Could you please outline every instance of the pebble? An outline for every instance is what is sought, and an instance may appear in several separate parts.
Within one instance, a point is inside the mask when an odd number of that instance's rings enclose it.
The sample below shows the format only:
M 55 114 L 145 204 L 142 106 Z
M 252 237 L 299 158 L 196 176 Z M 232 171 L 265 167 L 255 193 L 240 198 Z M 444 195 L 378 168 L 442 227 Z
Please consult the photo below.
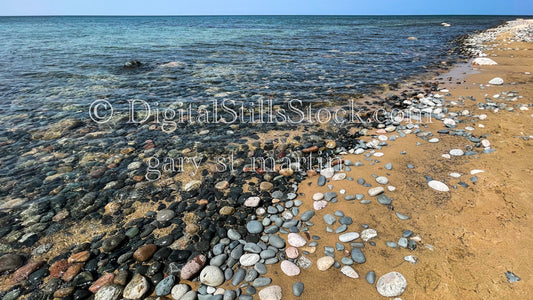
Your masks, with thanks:
M 273 246 L 279 249 L 281 249 L 285 247 L 285 241 L 277 235 L 271 235 L 269 238 L 269 243 Z
M 289 233 L 287 239 L 288 242 L 291 246 L 296 247 L 296 248 L 305 246 L 307 243 L 307 242 L 303 237 L 296 233 Z
M 134 259 L 140 262 L 142 262 L 146 261 L 151 258 L 156 251 L 157 250 L 157 246 L 153 244 L 147 244 L 142 246 L 135 251 L 133 255 Z
M 157 221 L 160 222 L 165 222 L 169 221 L 174 218 L 175 214 L 175 212 L 171 210 L 165 209 L 163 210 L 158 211 L 156 218 Z
M 299 252 L 297 248 L 290 246 L 292 247 L 287 247 L 285 250 L 286 256 L 291 259 L 295 259 L 299 256 Z
M 7 272 L 5 271 L 10 272 L 15 270 L 22 265 L 23 261 L 21 256 L 14 254 L 6 254 L 1 257 L 0 258 L 0 273 Z
M 11 278 L 11 281 L 16 284 L 17 283 L 21 282 L 27 278 L 32 273 L 41 267 L 44 263 L 44 261 L 39 261 L 35 262 L 30 262 L 25 265 L 14 272 Z
M 373 284 L 375 283 L 376 275 L 374 271 L 369 271 L 366 275 L 366 280 L 369 284 Z
M 300 274 L 300 269 L 297 265 L 292 262 L 287 260 L 283 260 L 281 263 L 280 267 L 283 272 L 284 273 L 288 276 L 296 276 Z
M 221 285 L 224 281 L 224 275 L 222 271 L 219 267 L 213 266 L 206 266 L 201 272 L 199 278 L 201 283 L 206 284 L 204 285 L 215 287 Z
M 432 180 L 428 182 L 429 187 L 430 187 L 435 190 L 442 192 L 447 192 L 450 190 L 448 186 L 442 182 L 436 180 Z
M 375 187 L 368 190 L 368 195 L 371 196 L 376 196 L 384 192 L 385 191 L 383 187 L 379 186 L 380 187 Z
M 324 199 L 324 194 L 322 193 L 317 193 L 313 194 L 312 198 L 314 201 L 318 201 Z
M 249 221 L 246 226 L 247 229 L 249 233 L 256 234 L 261 233 L 263 230 L 264 229 L 262 223 L 258 221 L 254 220 L 253 221 Z
M 332 178 L 333 181 L 340 181 L 345 179 L 346 177 L 346 173 L 339 173 L 335 174 Z
M 260 258 L 260 255 L 253 253 L 249 254 L 245 254 L 240 257 L 239 261 L 242 266 L 252 266 L 258 262 L 259 262 Z
M 366 229 L 361 232 L 361 237 L 364 242 L 368 241 L 376 237 L 377 237 L 377 231 L 374 229 Z
M 123 287 L 119 285 L 113 284 L 111 285 L 107 285 L 99 289 L 96 293 L 94 299 L 97 300 L 116 300 L 121 299 L 121 298 L 123 291 Z
M 379 294 L 385 297 L 396 297 L 401 295 L 405 290 L 407 286 L 407 281 L 401 273 L 395 271 L 386 274 L 380 277 L 377 281 L 376 287 Z
M 263 287 L 269 285 L 272 281 L 272 279 L 271 278 L 263 277 L 258 277 L 260 278 L 256 278 L 253 282 L 252 285 L 257 288 L 258 287 Z
M 303 269 L 307 269 L 311 267 L 312 265 L 312 261 L 306 257 L 304 256 L 300 256 L 297 261 L 297 265 L 301 268 Z
M 320 175 L 325 177 L 327 180 L 327 178 L 331 178 L 334 174 L 334 169 L 330 167 L 328 168 L 323 169 L 320 171 Z
M 381 176 L 380 176 L 375 179 L 377 183 L 384 185 L 388 184 L 389 181 L 387 177 Z
M 263 289 L 258 293 L 259 297 L 260 300 L 281 300 L 282 298 L 282 290 L 280 286 L 276 285 L 272 285 Z
M 366 258 L 363 253 L 359 248 L 353 248 L 351 252 L 351 256 L 353 260 L 357 263 L 361 264 L 366 262 Z
M 335 262 L 333 257 L 327 256 L 325 256 L 320 258 L 316 261 L 318 270 L 323 271 L 325 271 L 329 269 L 334 263 Z
M 359 233 L 355 232 L 346 232 L 348 233 L 341 234 L 339 237 L 339 241 L 342 242 L 350 242 L 360 237 Z
M 90 286 L 89 291 L 93 293 L 97 293 L 101 288 L 112 283 L 113 283 L 114 277 L 115 277 L 113 273 L 110 273 L 103 275 Z
M 501 85 L 505 82 L 504 81 L 503 79 L 499 77 L 496 77 L 492 79 L 487 83 L 494 85 Z
M 357 272 L 350 266 L 344 266 L 341 268 L 341 272 L 348 277 L 356 279 L 360 277 L 359 276 Z
M 143 297 L 148 291 L 150 285 L 149 284 L 148 280 L 143 276 L 139 274 L 135 274 L 131 280 L 125 288 L 124 287 L 123 297 L 127 299 L 137 300 L 139 299 L 143 299 Z
M 453 149 L 449 151 L 449 154 L 453 156 L 463 156 L 465 154 L 463 150 L 459 149 Z
M 327 214 L 323 216 L 324 221 L 329 225 L 333 225 L 336 221 L 336 217 L 330 214 Z
M 170 275 L 168 276 L 162 280 L 156 285 L 155 292 L 157 296 L 165 296 L 170 294 L 175 281 L 175 277 L 174 275 Z
M 301 282 L 295 282 L 292 287 L 293 295 L 297 297 L 299 297 L 303 294 L 304 288 L 304 284 Z
M 246 199 L 244 203 L 244 206 L 249 207 L 256 207 L 258 206 L 260 202 L 260 198 L 258 197 L 250 197 Z
M 511 271 L 507 271 L 505 274 L 507 278 L 507 280 L 511 283 L 517 282 L 521 280 L 520 277 L 519 277 L 512 272 Z
M 385 205 L 390 205 L 392 203 L 392 199 L 391 198 L 387 196 L 382 194 L 377 196 L 377 200 L 380 204 Z
M 180 278 L 186 280 L 193 278 L 193 276 L 197 274 L 205 264 L 207 260 L 207 258 L 203 255 L 201 254 L 195 257 L 184 265 L 180 273 Z
M 303 222 L 307 222 L 308 221 L 315 215 L 315 211 L 313 210 L 309 210 L 303 213 L 302 214 L 300 218 Z

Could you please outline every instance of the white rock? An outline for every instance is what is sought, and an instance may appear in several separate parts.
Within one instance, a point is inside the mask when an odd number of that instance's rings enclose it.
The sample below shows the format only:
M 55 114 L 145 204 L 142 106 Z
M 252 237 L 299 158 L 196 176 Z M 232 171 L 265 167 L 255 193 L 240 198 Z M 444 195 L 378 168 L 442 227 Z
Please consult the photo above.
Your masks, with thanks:
M 143 296 L 147 293 L 150 286 L 150 285 L 147 279 L 143 276 L 139 274 L 136 274 L 126 286 L 124 289 L 123 296 L 125 298 L 135 300 L 139 299 L 143 299 Z
M 362 240 L 366 242 L 372 239 L 373 238 L 377 237 L 377 231 L 374 229 L 366 229 L 362 231 L 361 236 Z
M 327 206 L 328 202 L 324 200 L 319 200 L 321 201 L 314 201 L 313 203 L 313 207 L 315 210 L 319 210 L 323 209 Z
M 471 170 L 470 173 L 471 175 L 475 175 L 476 174 L 485 172 L 484 170 L 474 169 L 475 170 Z
M 387 188 L 390 192 L 394 192 L 396 189 L 396 187 L 391 185 L 387 186 Z
M 251 253 L 247 253 L 249 254 L 245 254 L 240 257 L 239 261 L 242 266 L 252 266 L 256 264 L 260 259 L 260 258 L 259 254 Z
M 342 180 L 346 178 L 346 173 L 339 173 L 335 174 L 332 178 L 333 181 L 338 181 Z
M 384 156 L 384 153 L 382 152 L 377 152 L 373 154 L 375 157 L 380 157 Z
M 287 260 L 283 260 L 280 265 L 281 270 L 288 276 L 296 276 L 300 274 L 300 269 L 297 265 L 292 262 Z
M 454 149 L 450 150 L 449 154 L 453 156 L 460 156 L 464 155 L 464 151 L 460 149 Z
M 364 153 L 365 150 L 361 148 L 359 148 L 355 150 L 354 154 L 359 155 L 363 153 Z
M 357 272 L 350 266 L 345 266 L 341 268 L 341 272 L 345 275 L 350 278 L 354 278 L 355 279 L 359 278 L 359 276 Z
M 94 299 L 97 300 L 117 300 L 121 298 L 123 289 L 121 286 L 113 284 L 109 285 L 107 285 L 99 289 L 95 295 Z
M 224 275 L 222 271 L 218 267 L 214 266 L 206 266 L 201 272 L 199 278 L 202 283 L 208 286 L 215 287 L 221 285 L 224 281 Z
M 497 63 L 493 60 L 489 58 L 481 57 L 480 58 L 476 58 L 472 63 L 474 65 L 478 65 L 482 66 L 487 65 L 497 65 Z
M 388 139 L 389 138 L 385 135 L 379 135 L 378 138 L 380 141 L 387 141 Z
M 461 175 L 460 173 L 452 172 L 454 173 L 450 173 L 449 175 L 454 178 L 458 178 L 462 176 Z
M 410 263 L 415 264 L 418 262 L 418 258 L 413 255 L 409 255 L 404 257 L 404 260 Z
M 428 182 L 429 187 L 430 187 L 438 191 L 444 192 L 448 192 L 450 190 L 448 186 L 442 182 L 436 180 L 432 180 Z
M 281 300 L 282 298 L 282 289 L 280 286 L 276 285 L 272 285 L 272 286 L 267 287 L 260 291 L 259 291 L 258 295 L 260 300 Z
M 488 139 L 483 139 L 481 142 L 481 144 L 485 147 L 490 147 L 491 144 L 490 141 L 486 140 Z
M 256 207 L 258 206 L 260 202 L 260 198 L 258 197 L 250 197 L 246 199 L 244 203 L 244 206 L 249 207 Z
M 499 77 L 496 77 L 492 79 L 489 82 L 489 84 L 496 85 L 501 85 L 505 82 L 504 81 L 503 79 Z
M 384 185 L 388 184 L 388 182 L 389 182 L 387 177 L 383 176 L 380 176 L 375 179 L 377 183 Z
M 445 125 L 454 126 L 456 125 L 456 123 L 453 119 L 449 118 L 445 118 L 444 117 L 443 122 Z
M 301 247 L 305 246 L 307 242 L 303 237 L 296 233 L 289 233 L 287 237 L 287 240 L 290 245 L 294 247 Z
M 433 139 L 429 139 L 428 142 L 431 143 L 438 143 L 439 141 L 439 139 L 437 138 L 431 138 Z
M 326 169 L 321 170 L 320 175 L 321 175 L 327 178 L 331 178 L 334 174 L 334 169 L 330 167 L 328 168 L 324 168 Z
M 317 260 L 317 266 L 318 270 L 323 271 L 325 271 L 329 269 L 334 263 L 334 258 L 329 256 L 325 256 L 320 258 Z
M 378 293 L 385 297 L 393 297 L 400 296 L 405 290 L 407 286 L 407 282 L 404 276 L 397 272 L 390 272 L 380 277 L 377 282 L 376 286 Z
M 346 232 L 348 233 L 341 234 L 339 237 L 339 241 L 344 242 L 350 242 L 360 237 L 359 233 L 355 232 Z
M 447 154 L 442 154 L 442 157 L 448 159 L 452 158 L 451 157 L 450 155 L 446 153 Z
M 324 194 L 322 193 L 317 193 L 313 194 L 313 197 L 312 197 L 314 201 L 318 201 L 323 199 L 324 198 Z
M 487 115 L 483 114 L 482 114 L 477 117 L 481 120 L 485 120 L 487 117 Z
M 369 197 L 370 196 L 376 196 L 384 192 L 385 191 L 383 187 L 379 186 L 377 187 L 375 187 L 368 190 Z
M 178 284 L 174 286 L 171 291 L 171 295 L 174 300 L 178 300 L 181 298 L 191 289 L 189 285 L 185 284 Z

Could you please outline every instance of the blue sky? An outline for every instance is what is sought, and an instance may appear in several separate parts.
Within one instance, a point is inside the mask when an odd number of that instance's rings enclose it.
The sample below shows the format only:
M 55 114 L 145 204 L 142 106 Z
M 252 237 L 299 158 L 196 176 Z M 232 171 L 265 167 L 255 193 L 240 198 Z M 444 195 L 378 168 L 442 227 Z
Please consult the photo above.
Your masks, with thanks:
M 311 14 L 358 15 L 372 14 L 376 15 L 419 14 L 494 14 L 517 15 L 533 15 L 533 0 L 527 0 L 397 0 L 265 0 L 0 0 L 0 15 L 145 15 L 232 15 L 247 14 L 251 15 L 266 14 L 287 14 L 302 15 Z

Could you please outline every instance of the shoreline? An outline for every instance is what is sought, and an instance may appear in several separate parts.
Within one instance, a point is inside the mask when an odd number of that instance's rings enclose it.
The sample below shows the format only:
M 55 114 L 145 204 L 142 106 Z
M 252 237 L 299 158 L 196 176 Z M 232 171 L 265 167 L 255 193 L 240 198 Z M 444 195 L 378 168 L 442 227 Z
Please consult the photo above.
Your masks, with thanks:
M 321 248 L 327 244 L 327 246 L 335 246 L 334 239 L 329 238 L 320 239 L 319 247 L 315 248 L 316 254 L 310 254 L 309 257 L 311 257 L 314 265 L 310 268 L 314 270 L 308 274 L 304 274 L 308 270 L 302 270 L 302 275 L 298 275 L 293 278 L 303 281 L 308 279 L 310 283 L 304 282 L 305 286 L 304 294 L 300 299 L 307 299 L 306 296 L 311 295 L 308 293 L 317 293 L 321 290 L 316 290 L 322 282 L 316 280 L 324 280 L 331 276 L 334 274 L 335 278 L 340 282 L 344 282 L 345 279 L 353 280 L 342 276 L 345 276 L 339 272 L 331 270 L 325 272 L 317 271 L 315 265 L 316 259 L 321 256 L 322 250 Z M 303 203 L 300 209 L 300 217 L 302 212 L 313 209 L 312 205 L 313 201 L 311 197 L 315 192 L 312 188 L 308 186 L 310 182 L 312 186 L 315 182 L 317 177 L 316 176 L 311 179 L 306 179 L 300 183 L 300 187 L 298 191 L 297 199 L 301 199 Z M 287 278 L 279 268 L 279 264 L 275 264 L 274 267 L 270 267 L 268 272 L 265 276 L 273 277 L 273 284 L 277 284 L 282 286 L 284 299 L 292 299 L 292 294 L 291 290 L 292 286 L 289 286 L 289 281 L 285 279 Z M 375 287 L 364 282 L 364 277 L 367 273 L 362 271 L 357 270 L 357 265 L 353 266 L 359 274 L 360 278 L 354 280 L 358 280 L 355 287 L 358 294 L 362 290 L 370 293 L 373 291 L 372 297 L 376 296 Z M 382 231 L 381 229 L 377 228 L 376 229 L 378 232 L 378 237 L 376 240 L 381 240 L 382 232 L 385 232 L 385 236 L 393 236 L 393 227 L 396 223 L 396 216 L 392 216 L 392 220 L 389 218 L 385 221 L 391 223 L 385 226 L 386 229 Z M 391 146 L 384 147 L 384 151 L 375 151 L 385 153 L 387 159 L 388 158 L 388 154 L 386 150 L 391 149 L 390 151 L 396 147 L 398 147 L 399 141 L 411 142 L 411 143 L 418 139 L 412 134 L 407 134 L 406 138 L 400 137 L 397 142 L 391 144 Z M 379 169 L 379 173 L 391 173 L 391 175 L 387 175 L 388 179 L 392 182 L 396 181 L 401 183 L 401 175 L 394 175 L 391 171 L 396 169 L 395 165 L 400 165 L 400 163 L 393 162 L 393 166 L 394 166 L 392 170 L 387 170 Z M 407 289 L 404 295 L 406 297 L 414 296 L 415 297 L 419 297 L 422 295 L 418 294 L 418 290 L 413 290 L 412 278 L 407 278 L 408 285 Z M 429 233 L 423 232 L 423 227 L 417 224 L 418 225 L 412 225 L 416 236 L 417 233 L 423 235 L 420 237 L 423 242 L 417 241 L 419 244 L 419 249 L 424 245 L 426 237 L 424 235 Z M 321 215 L 326 209 L 320 211 L 322 212 L 314 216 L 313 221 L 315 225 L 309 229 L 310 231 L 315 230 L 319 226 L 326 226 L 322 223 Z M 397 200 L 401 204 L 403 209 L 399 212 L 408 216 L 409 216 L 408 211 L 416 211 L 416 209 L 407 209 L 410 207 L 402 201 L 406 200 L 401 197 L 399 199 L 393 198 L 395 204 Z M 384 211 L 379 209 L 385 208 L 385 206 L 382 207 L 374 201 L 367 207 L 376 206 L 378 207 L 372 207 L 371 215 L 373 210 L 376 219 L 379 214 L 384 214 Z M 348 191 L 352 187 L 347 180 L 340 181 L 338 186 L 336 181 L 335 183 L 335 189 L 339 192 L 339 188 L 343 188 Z M 394 184 L 398 191 L 392 193 L 391 197 L 401 192 L 409 194 L 413 193 L 408 191 L 404 189 L 407 184 Z M 366 161 L 361 169 L 370 169 L 365 172 L 366 180 L 369 182 L 372 177 L 366 175 L 373 174 L 370 172 L 377 172 L 372 168 L 374 166 L 366 165 Z M 390 262 L 386 260 L 381 260 L 377 265 L 382 269 L 377 273 L 378 277 L 383 274 L 386 267 L 386 263 Z M 355 222 L 352 228 L 358 228 L 354 230 L 359 231 L 362 229 L 359 227 L 355 227 L 355 224 L 363 224 L 361 220 L 357 220 L 357 215 L 352 216 Z M 388 135 L 380 130 L 378 135 L 375 129 L 370 129 L 368 134 L 375 134 L 377 137 L 381 135 Z M 349 155 L 345 157 L 356 161 L 356 159 L 362 159 L 362 156 Z M 528 276 L 522 271 L 517 273 L 523 280 L 528 279 L 524 276 Z M 405 158 L 399 154 L 391 157 L 400 161 Z M 420 263 L 424 262 L 425 256 L 425 251 L 417 258 L 420 259 Z M 437 248 L 440 247 L 438 239 L 432 238 L 429 239 L 433 240 L 430 245 L 435 242 Z M 329 296 L 338 298 L 343 299 L 341 294 L 336 293 Z M 236 288 L 227 282 L 221 286 L 223 287 Z M 443 149 L 446 145 L 442 142 L 435 144 L 438 145 L 440 149 Z M 410 266 L 406 263 L 403 263 L 399 268 L 406 269 Z M 435 285 L 433 281 L 429 280 L 427 284 L 430 288 Z M 146 211 L 141 210 L 134 215 L 142 216 Z M 381 253 L 370 252 L 373 254 L 365 254 L 369 258 L 374 255 L 378 255 Z M 408 153 L 412 152 L 410 151 L 416 152 L 416 146 L 414 149 L 411 144 Z M 436 297 L 440 297 L 444 295 L 453 295 L 453 293 L 449 294 L 441 294 L 435 293 Z M 193 287 L 197 287 L 199 283 L 195 282 L 189 282 Z M 337 206 L 346 200 L 339 199 L 339 203 L 335 205 L 329 205 L 332 206 Z M 424 265 L 424 272 L 434 274 L 427 270 L 427 265 Z M 424 186 L 420 182 L 416 182 L 416 186 L 419 187 Z M 451 94 L 455 96 L 456 91 L 450 89 Z M 360 193 L 366 193 L 368 189 L 364 188 L 366 189 L 360 191 Z M 480 74 L 473 74 L 477 76 L 485 75 L 482 71 Z M 352 166 L 352 172 L 359 169 Z M 396 230 L 396 235 L 401 235 L 401 232 Z M 363 271 L 370 262 L 369 261 L 364 266 Z M 366 135 L 360 138 L 364 139 L 370 135 Z M 356 203 L 351 205 L 355 205 L 356 207 L 361 204 Z M 377 156 L 373 158 L 375 159 L 382 160 Z M 456 256 L 466 256 L 460 253 Z M 459 86 L 464 87 L 466 83 L 464 83 Z M 345 288 L 347 287 L 339 286 L 339 289 Z M 483 179 L 479 174 L 480 178 L 480 183 Z M 162 232 L 160 236 L 164 236 L 164 232 Z M 331 236 L 338 236 L 333 234 L 328 234 Z M 469 75 L 466 82 L 468 82 L 468 78 L 473 75 Z M 440 205 L 447 201 L 442 200 L 438 200 L 444 202 Z M 410 254 L 412 253 L 406 252 L 404 254 Z M 352 298 L 356 294 L 349 296 Z M 371 223 L 373 222 L 366 222 L 364 224 Z M 283 238 L 287 235 L 282 234 Z M 300 193 L 304 193 L 306 195 L 301 195 Z M 437 284 L 436 290 L 439 289 Z M 432 164 L 428 162 L 428 166 Z M 427 195 L 432 196 L 428 192 Z M 155 205 L 152 209 L 156 209 Z M 412 271 L 407 271 L 405 272 L 409 273 Z M 256 290 L 260 290 L 263 288 L 259 288 Z M 379 162 L 374 165 L 379 165 Z M 373 186 L 376 183 L 372 182 Z M 427 129 L 423 128 L 425 132 Z M 182 280 L 182 282 L 188 282 L 183 280 Z M 456 85 L 454 88 L 460 85 Z M 324 244 L 323 241 L 327 241 Z M 455 259 L 461 259 L 461 257 Z M 439 260 L 435 260 L 434 263 Z M 363 287 L 361 285 L 367 285 Z M 436 125 L 434 124 L 429 127 Z M 415 251 L 414 253 L 419 254 Z M 445 96 L 444 100 L 445 98 L 449 96 Z M 310 251 L 312 249 L 307 249 Z M 256 183 L 259 185 L 259 182 Z M 326 149 L 329 147 L 325 147 Z M 409 222 L 409 220 L 406 221 Z M 191 222 L 189 223 L 195 223 Z M 307 277 L 304 276 L 307 275 Z

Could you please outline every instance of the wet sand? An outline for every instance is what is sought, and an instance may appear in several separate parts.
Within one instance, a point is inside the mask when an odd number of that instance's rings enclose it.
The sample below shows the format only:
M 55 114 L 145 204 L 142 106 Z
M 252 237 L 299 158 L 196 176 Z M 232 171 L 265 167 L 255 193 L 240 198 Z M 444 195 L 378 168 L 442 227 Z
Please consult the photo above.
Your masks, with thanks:
M 475 127 L 474 136 L 486 135 L 495 153 L 447 158 L 440 156 L 455 148 L 465 149 L 466 141 L 463 137 L 438 134 L 437 130 L 445 128 L 441 121 L 435 120 L 422 130 L 433 132 L 440 142 L 430 143 L 411 134 L 392 142 L 381 150 L 385 156 L 377 158 L 380 162 L 371 167 L 362 155 L 345 155 L 345 159 L 364 162 L 364 166 L 354 167 L 346 174 L 356 179 L 361 177 L 376 186 L 372 174 L 387 177 L 397 191 L 387 193 L 393 200 L 394 211 L 378 203 L 375 198 L 366 196 L 372 203 L 366 205 L 341 199 L 319 211 L 311 221 L 316 225 L 310 228 L 310 234 L 321 237 L 315 253 L 308 256 L 314 264 L 298 276 L 287 278 L 276 264 L 269 271 L 274 272 L 273 283 L 283 287 L 283 299 L 297 299 L 292 294 L 292 283 L 299 281 L 305 283 L 305 293 L 298 299 L 376 299 L 385 298 L 377 293 L 375 286 L 367 283 L 364 277 L 368 271 L 374 270 L 378 277 L 392 271 L 398 271 L 406 277 L 408 283 L 407 290 L 399 297 L 406 299 L 527 299 L 533 289 L 532 268 L 533 230 L 528 216 L 533 209 L 531 185 L 533 169 L 533 107 L 523 111 L 517 108 L 519 104 L 531 105 L 533 101 L 533 76 L 524 74 L 533 71 L 533 44 L 504 41 L 506 36 L 499 36 L 499 47 L 486 53 L 499 65 L 468 67 L 471 74 L 464 78 L 463 72 L 456 70 L 434 79 L 442 83 L 439 88 L 448 89 L 451 94 L 446 100 L 455 100 L 460 96 L 474 96 L 477 101 L 465 100 L 464 105 L 449 105 L 450 111 L 470 110 L 471 115 L 484 114 L 488 116 L 484 121 L 466 116 L 457 128 Z M 361 278 L 352 280 L 333 268 L 323 272 L 316 269 L 316 259 L 323 256 L 324 246 L 334 247 L 338 234 L 326 233 L 326 225 L 322 217 L 326 214 L 340 210 L 355 220 L 349 229 L 360 232 L 364 223 L 377 230 L 376 247 L 366 245 L 363 251 L 367 259 L 366 263 L 353 266 Z M 514 112 L 481 110 L 474 104 L 484 102 L 485 97 L 516 90 L 522 97 L 511 103 L 515 108 Z M 304 194 L 302 212 L 312 208 L 313 193 L 329 191 L 327 186 L 317 187 L 316 177 L 305 180 L 300 186 L 299 192 Z M 398 241 L 403 231 L 409 229 L 422 239 L 416 250 L 386 247 L 385 241 Z M 458 187 L 448 192 L 439 192 L 427 187 L 425 174 L 452 186 L 463 180 L 469 188 Z M 352 181 L 343 180 L 329 183 L 334 185 L 333 192 L 346 189 L 346 194 L 367 193 L 368 189 Z M 493 77 L 503 77 L 505 84 L 480 89 L 480 84 L 486 85 Z M 522 279 L 510 284 L 505 275 L 505 271 L 511 271 Z M 415 255 L 419 260 L 415 266 L 402 259 L 408 255 Z M 397 218 L 393 211 L 408 215 L 411 219 L 403 221 Z M 485 172 L 470 176 L 470 170 L 481 169 Z M 463 174 L 458 180 L 448 175 L 452 172 Z M 389 162 L 393 164 L 392 170 L 385 170 L 384 165 Z M 476 184 L 470 181 L 471 176 L 478 176 Z M 340 260 L 340 252 L 336 251 L 336 260 Z M 407 164 L 415 165 L 414 169 L 407 168 Z M 364 140 L 372 140 L 370 134 Z

